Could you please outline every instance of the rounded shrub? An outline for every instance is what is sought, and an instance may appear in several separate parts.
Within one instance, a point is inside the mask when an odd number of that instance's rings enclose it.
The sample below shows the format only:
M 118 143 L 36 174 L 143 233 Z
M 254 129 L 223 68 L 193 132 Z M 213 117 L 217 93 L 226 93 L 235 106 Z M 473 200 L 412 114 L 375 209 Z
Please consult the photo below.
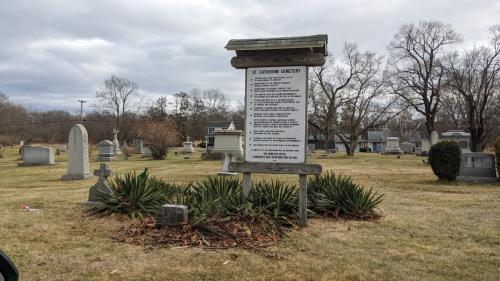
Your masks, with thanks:
M 459 146 L 457 142 L 451 141 L 442 141 L 433 145 L 429 151 L 429 162 L 435 175 L 441 180 L 446 180 L 451 181 L 455 180 L 457 176 L 459 171 L 461 155 L 461 151 Z

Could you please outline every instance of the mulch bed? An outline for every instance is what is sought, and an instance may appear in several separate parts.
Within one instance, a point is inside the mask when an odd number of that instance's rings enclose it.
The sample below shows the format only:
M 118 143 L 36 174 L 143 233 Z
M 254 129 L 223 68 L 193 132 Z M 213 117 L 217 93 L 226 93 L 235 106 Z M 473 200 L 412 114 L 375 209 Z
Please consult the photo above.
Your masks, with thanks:
M 250 250 L 264 248 L 277 243 L 285 234 L 286 229 L 280 228 L 273 222 L 268 220 L 243 218 L 235 218 L 215 220 L 209 223 L 198 224 L 197 226 L 193 226 L 187 223 L 176 227 L 169 227 L 162 229 L 158 229 L 155 220 L 152 218 L 140 221 L 136 221 L 128 226 L 121 227 L 113 238 L 119 242 L 127 243 L 144 246 L 150 248 L 173 247 L 192 247 L 212 249 L 241 248 Z

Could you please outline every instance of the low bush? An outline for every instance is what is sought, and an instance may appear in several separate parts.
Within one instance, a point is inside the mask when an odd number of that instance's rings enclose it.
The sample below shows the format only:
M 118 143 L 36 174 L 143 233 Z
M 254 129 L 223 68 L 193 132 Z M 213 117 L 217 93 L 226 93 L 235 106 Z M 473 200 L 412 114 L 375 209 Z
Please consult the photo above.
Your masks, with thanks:
M 499 180 L 500 180 L 500 136 L 496 138 L 495 148 L 496 160 L 497 175 Z
M 209 220 L 212 218 L 221 218 L 233 215 L 240 215 L 245 213 L 245 207 L 246 203 L 242 196 L 241 189 L 241 183 L 237 178 L 225 177 L 210 177 L 202 181 L 192 184 L 190 189 L 184 191 L 187 204 L 191 215 L 195 218 L 198 223 Z
M 112 193 L 102 193 L 96 206 L 90 210 L 95 213 L 123 213 L 133 217 L 155 217 L 160 214 L 161 205 L 166 203 L 187 205 L 189 209 L 189 221 L 191 226 L 212 231 L 215 224 L 236 219 L 256 219 L 274 221 L 278 226 L 295 224 L 298 211 L 298 198 L 296 186 L 284 183 L 278 180 L 264 181 L 254 183 L 248 198 L 243 199 L 241 180 L 230 177 L 210 177 L 201 181 L 186 185 L 178 185 L 166 183 L 162 180 L 150 177 L 147 170 L 138 175 L 134 172 L 130 172 L 121 177 L 117 176 L 107 182 Z M 360 219 L 377 217 L 376 209 L 382 200 L 383 195 L 355 184 L 350 177 L 342 176 L 329 172 L 322 175 L 316 176 L 308 181 L 309 191 L 310 211 L 327 215 L 333 215 Z
M 378 217 L 376 209 L 383 200 L 383 194 L 379 194 L 371 189 L 366 189 L 353 182 L 351 178 L 343 175 L 337 175 L 331 171 L 321 175 L 317 175 L 308 181 L 308 198 L 310 202 L 310 209 L 318 213 L 330 215 L 349 217 L 361 219 Z
M 454 141 L 440 141 L 432 146 L 429 152 L 429 162 L 435 175 L 441 180 L 454 181 L 458 174 L 460 165 L 461 151 L 458 143 Z
M 126 173 L 123 177 L 115 176 L 113 179 L 106 181 L 111 193 L 101 192 L 98 196 L 97 204 L 89 210 L 94 213 L 123 213 L 133 217 L 141 218 L 158 215 L 162 205 L 166 203 L 169 199 L 174 196 L 179 189 L 174 185 L 170 184 L 150 176 L 146 168 L 141 174 L 137 175 L 135 171 Z
M 359 149 L 359 152 L 371 152 L 371 148 L 367 147 L 363 147 Z
M 249 198 L 250 201 L 261 210 L 265 212 L 274 219 L 283 222 L 291 223 L 290 222 L 289 218 L 297 216 L 298 208 L 298 198 L 296 192 L 296 186 L 287 184 L 277 180 L 273 180 L 269 181 L 265 181 L 259 182 L 253 185 Z
M 123 155 L 127 157 L 127 158 L 131 157 L 135 150 L 135 149 L 124 144 L 120 149 Z

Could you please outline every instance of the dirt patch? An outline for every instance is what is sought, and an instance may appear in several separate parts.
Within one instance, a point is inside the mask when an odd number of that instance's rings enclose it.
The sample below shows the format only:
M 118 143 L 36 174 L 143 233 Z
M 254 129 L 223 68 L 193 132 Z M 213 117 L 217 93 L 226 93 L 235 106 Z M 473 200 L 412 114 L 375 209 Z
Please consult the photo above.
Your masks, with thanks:
M 280 227 L 272 221 L 259 219 L 237 218 L 214 220 L 209 223 L 198 224 L 194 226 L 189 224 L 185 224 L 174 227 L 169 227 L 162 229 L 158 228 L 155 220 L 151 218 L 141 221 L 134 221 L 131 225 L 122 227 L 119 230 L 112 238 L 119 242 L 140 245 L 149 248 L 176 247 L 194 247 L 212 249 L 241 248 L 250 250 L 255 249 L 264 248 L 275 244 L 285 236 L 289 228 Z

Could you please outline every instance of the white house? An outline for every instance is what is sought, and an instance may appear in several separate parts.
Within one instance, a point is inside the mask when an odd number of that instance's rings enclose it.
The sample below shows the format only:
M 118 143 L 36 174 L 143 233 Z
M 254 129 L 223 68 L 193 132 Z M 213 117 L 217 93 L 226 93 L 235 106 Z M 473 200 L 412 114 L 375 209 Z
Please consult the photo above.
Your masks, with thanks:
M 229 121 L 222 121 L 212 122 L 208 123 L 207 128 L 207 134 L 205 138 L 206 144 L 206 153 L 210 153 L 214 146 L 214 142 L 215 138 L 214 132 L 218 130 L 234 130 L 236 129 L 233 121 Z

